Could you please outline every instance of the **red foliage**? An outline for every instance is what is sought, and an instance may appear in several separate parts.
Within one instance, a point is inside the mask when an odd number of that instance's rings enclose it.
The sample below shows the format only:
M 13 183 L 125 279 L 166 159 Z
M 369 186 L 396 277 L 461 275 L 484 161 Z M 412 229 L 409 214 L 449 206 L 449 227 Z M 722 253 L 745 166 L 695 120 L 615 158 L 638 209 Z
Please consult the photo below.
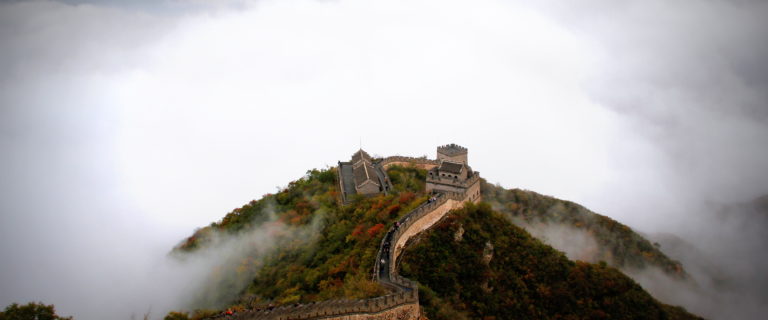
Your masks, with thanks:
M 404 204 L 411 201 L 416 197 L 415 193 L 411 192 L 404 192 L 400 194 L 399 202 L 400 204 Z
M 334 275 L 343 272 L 348 272 L 352 271 L 358 267 L 358 264 L 354 258 L 355 257 L 349 257 L 340 263 L 340 264 L 333 268 L 328 271 L 328 275 Z
M 303 220 L 301 215 L 297 212 L 294 210 L 289 210 L 279 217 L 279 220 L 284 223 L 288 224 L 295 225 L 301 224 L 302 220 Z
M 362 224 L 356 226 L 351 235 L 356 238 L 360 236 L 363 233 L 363 229 L 366 227 Z
M 384 224 L 378 223 L 380 224 L 377 224 L 367 230 L 367 234 L 371 237 L 373 237 L 377 234 L 384 228 Z
M 386 210 L 389 215 L 398 213 L 400 209 L 400 204 L 394 204 L 390 206 L 386 209 Z
M 371 210 L 377 210 L 383 207 L 388 204 L 388 201 L 385 199 L 387 198 L 380 198 L 380 199 L 373 204 L 372 203 Z

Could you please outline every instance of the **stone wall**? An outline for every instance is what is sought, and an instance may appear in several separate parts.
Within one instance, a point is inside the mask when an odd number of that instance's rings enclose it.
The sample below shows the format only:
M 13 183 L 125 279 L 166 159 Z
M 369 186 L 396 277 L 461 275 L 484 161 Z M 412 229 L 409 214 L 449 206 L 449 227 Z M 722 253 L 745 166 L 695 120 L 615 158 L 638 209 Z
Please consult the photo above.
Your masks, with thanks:
M 330 300 L 317 303 L 283 306 L 277 308 L 258 310 L 250 310 L 223 317 L 223 319 L 240 320 L 252 320 L 256 319 L 271 320 L 316 319 L 359 320 L 407 320 L 418 319 L 420 313 L 417 299 L 402 300 L 403 296 L 393 295 L 388 295 L 366 300 Z
M 462 193 L 473 194 L 479 191 L 480 179 L 479 172 L 475 172 L 473 176 L 464 181 L 458 181 L 454 182 L 448 179 L 442 179 L 439 177 L 433 177 L 427 176 L 426 181 L 426 192 L 434 191 L 440 191 Z
M 467 164 L 468 160 L 467 153 L 462 154 L 458 155 L 447 155 L 440 152 L 439 148 L 437 154 L 437 159 L 438 161 L 443 160 L 448 160 L 454 162 Z
M 395 235 L 395 241 L 393 241 L 392 263 L 390 265 L 390 272 L 395 274 L 397 265 L 396 261 L 405 245 L 410 238 L 429 228 L 442 218 L 450 210 L 460 207 L 464 203 L 456 198 L 463 198 L 463 196 L 457 197 L 453 197 L 441 194 L 438 200 L 424 207 L 415 214 L 413 218 L 406 221 L 405 225 L 398 230 Z

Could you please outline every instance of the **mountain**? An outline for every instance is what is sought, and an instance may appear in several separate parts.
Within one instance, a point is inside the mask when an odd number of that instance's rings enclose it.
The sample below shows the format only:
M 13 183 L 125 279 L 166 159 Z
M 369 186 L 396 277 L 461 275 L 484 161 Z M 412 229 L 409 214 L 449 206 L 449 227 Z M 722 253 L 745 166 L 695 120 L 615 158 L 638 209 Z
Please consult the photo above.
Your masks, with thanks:
M 347 206 L 340 203 L 336 168 L 308 171 L 306 176 L 293 182 L 275 194 L 268 194 L 228 213 L 223 219 L 197 231 L 174 249 L 173 255 L 183 259 L 186 255 L 215 246 L 221 237 L 249 238 L 249 234 L 278 230 L 271 241 L 278 243 L 270 253 L 262 254 L 258 250 L 246 251 L 232 259 L 224 259 L 200 291 L 205 291 L 190 302 L 190 309 L 218 309 L 229 306 L 237 310 L 287 304 L 313 302 L 342 298 L 357 299 L 379 296 L 386 290 L 370 278 L 376 254 L 384 232 L 392 226 L 398 217 L 427 201 L 428 197 L 424 192 L 425 170 L 395 167 L 387 171 L 396 192 L 374 197 L 355 197 Z
M 434 199 L 425 190 L 426 169 L 394 165 L 385 170 L 393 186 L 388 193 L 369 197 L 353 196 L 345 203 L 341 201 L 337 169 L 312 170 L 276 193 L 266 195 L 232 211 L 219 221 L 200 229 L 179 244 L 171 253 L 175 258 L 186 259 L 207 252 L 228 253 L 216 255 L 218 264 L 206 279 L 193 279 L 202 283 L 187 309 L 195 311 L 191 318 L 213 317 L 227 307 L 235 311 L 304 308 L 307 304 L 338 299 L 350 301 L 381 296 L 390 290 L 375 279 L 372 273 L 384 237 L 399 219 Z M 489 203 L 453 211 L 433 228 L 413 239 L 422 239 L 406 247 L 401 264 L 403 274 L 420 283 L 419 302 L 429 319 L 450 319 L 454 317 L 519 318 L 576 318 L 593 317 L 667 319 L 696 319 L 682 309 L 660 304 L 631 279 L 609 265 L 573 261 L 511 222 L 517 213 L 550 212 L 561 221 L 577 221 L 579 214 L 563 220 L 564 212 L 581 212 L 578 205 L 517 190 L 506 190 L 483 183 L 482 195 Z M 588 225 L 602 227 L 600 237 L 615 239 L 605 243 L 625 245 L 626 250 L 605 249 L 625 265 L 651 264 L 664 266 L 673 273 L 684 275 L 682 268 L 655 249 L 649 242 L 619 223 L 604 217 Z M 168 314 L 168 319 L 186 319 L 184 312 Z M 558 202 L 566 211 L 542 209 Z M 453 240 L 460 229 L 464 230 L 459 242 Z
M 752 201 L 752 203 L 756 210 L 765 216 L 768 216 L 768 194 L 761 196 Z
M 593 212 L 575 203 L 525 190 L 515 189 L 509 190 L 483 182 L 482 187 L 483 199 L 511 221 L 543 239 L 558 249 L 564 251 L 574 258 L 591 262 L 605 261 L 608 265 L 627 270 L 643 269 L 650 266 L 659 268 L 668 274 L 678 278 L 686 278 L 687 275 L 681 263 L 671 259 L 660 250 L 660 246 L 651 242 L 630 228 L 610 218 Z
M 471 204 L 453 212 L 411 244 L 402 257 L 401 274 L 420 283 L 424 308 L 431 319 L 569 319 L 699 319 L 678 307 L 672 307 L 659 303 L 630 278 L 603 263 L 593 264 L 568 260 L 565 255 L 534 238 L 523 229 L 512 224 L 501 214 L 493 210 L 486 202 L 477 206 Z

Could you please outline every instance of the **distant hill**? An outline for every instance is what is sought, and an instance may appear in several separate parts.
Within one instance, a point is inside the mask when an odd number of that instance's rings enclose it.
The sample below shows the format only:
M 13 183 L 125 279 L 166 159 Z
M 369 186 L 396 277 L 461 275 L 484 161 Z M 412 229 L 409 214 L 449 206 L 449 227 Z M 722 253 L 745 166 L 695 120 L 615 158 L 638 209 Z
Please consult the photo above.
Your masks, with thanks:
M 540 230 L 560 226 L 564 226 L 582 232 L 572 235 L 576 237 L 586 235 L 595 241 L 596 246 L 586 252 L 582 251 L 577 254 L 579 259 L 592 262 L 604 261 L 610 265 L 622 269 L 643 269 L 649 266 L 657 267 L 669 274 L 684 279 L 687 275 L 681 263 L 671 259 L 660 250 L 658 245 L 651 242 L 627 226 L 605 216 L 593 212 L 575 203 L 521 189 L 506 189 L 483 182 L 482 186 L 483 200 L 515 223 L 535 233 Z M 575 239 L 566 237 L 562 242 L 567 245 Z M 545 241 L 557 247 L 556 243 Z
M 189 306 L 201 318 L 226 308 L 238 310 L 338 299 L 359 299 L 379 296 L 387 290 L 371 278 L 375 255 L 384 234 L 399 218 L 429 199 L 425 191 L 425 170 L 411 167 L 393 166 L 386 171 L 393 185 L 392 192 L 371 197 L 354 196 L 346 206 L 340 201 L 336 168 L 312 170 L 275 194 L 266 195 L 230 212 L 221 220 L 198 230 L 175 248 L 171 254 L 181 259 L 199 251 L 216 250 L 223 239 L 245 239 L 250 242 L 240 246 L 234 257 L 224 258 L 207 279 L 194 279 L 206 284 Z M 458 251 L 449 251 L 454 257 L 433 257 L 452 263 L 462 263 L 465 257 L 477 257 L 487 250 L 485 244 L 489 239 L 493 246 L 492 274 L 472 275 L 468 277 L 428 278 L 422 273 L 438 261 L 411 253 L 429 251 L 430 243 L 426 242 L 409 251 L 402 271 L 425 284 L 422 296 L 430 313 L 438 318 L 455 311 L 457 315 L 496 314 L 498 319 L 508 318 L 498 313 L 499 307 L 513 300 L 515 309 L 533 319 L 537 315 L 562 315 L 572 318 L 616 316 L 620 313 L 629 318 L 694 318 L 682 310 L 659 304 L 636 284 L 618 271 L 607 266 L 571 261 L 554 249 L 535 239 L 500 216 L 552 212 L 544 216 L 553 219 L 563 216 L 563 212 L 579 212 L 581 207 L 575 204 L 519 190 L 504 190 L 484 183 L 483 194 L 493 208 L 500 208 L 501 213 L 489 213 L 491 206 L 472 207 L 454 217 L 467 217 L 465 241 L 456 242 Z M 628 228 L 612 220 L 589 220 L 590 215 L 575 215 L 557 221 L 580 221 L 605 227 L 601 234 L 611 244 L 624 244 L 627 250 L 612 252 L 626 264 L 654 263 L 679 274 L 685 273 L 681 268 Z M 478 294 L 489 289 L 507 302 L 492 302 Z M 467 288 L 467 294 L 456 297 L 450 286 L 455 279 L 462 288 Z M 450 237 L 440 233 L 441 228 L 457 227 L 448 222 L 440 224 L 429 237 Z M 553 297 L 569 298 L 560 305 L 551 305 Z M 503 257 L 508 255 L 522 260 L 514 263 Z M 542 209 L 563 206 L 565 211 Z M 476 281 L 478 276 L 488 278 L 488 282 Z M 499 230 L 487 230 L 487 226 L 497 225 Z M 269 240 L 253 236 L 269 234 Z M 273 242 L 270 246 L 260 246 L 265 241 Z
M 764 215 L 768 215 L 768 194 L 767 194 L 757 198 L 753 201 L 753 203 L 756 209 Z

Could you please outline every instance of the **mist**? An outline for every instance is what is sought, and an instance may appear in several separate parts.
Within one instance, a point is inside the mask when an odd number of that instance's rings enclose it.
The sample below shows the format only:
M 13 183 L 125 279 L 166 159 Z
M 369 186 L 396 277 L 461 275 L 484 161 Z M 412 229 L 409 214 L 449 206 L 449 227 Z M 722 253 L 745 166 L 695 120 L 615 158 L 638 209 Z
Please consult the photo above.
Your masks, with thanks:
M 768 278 L 763 271 L 768 265 L 768 258 L 762 253 L 764 244 L 768 241 L 768 196 L 750 202 L 720 206 L 712 205 L 705 211 L 698 212 L 696 225 L 704 227 L 693 232 L 676 234 L 666 233 L 641 234 L 669 257 L 682 263 L 686 276 L 672 275 L 659 267 L 649 264 L 643 267 L 623 265 L 614 261 L 609 248 L 600 246 L 591 231 L 565 224 L 534 219 L 530 221 L 512 216 L 507 216 L 513 223 L 526 229 L 530 234 L 563 253 L 570 259 L 594 263 L 605 262 L 618 268 L 636 281 L 657 299 L 668 304 L 683 306 L 689 311 L 709 319 L 759 319 L 765 313 L 768 300 Z M 549 209 L 560 215 L 566 214 L 559 205 L 555 205 Z
M 334 165 L 360 147 L 377 155 L 434 156 L 434 146 L 454 142 L 469 148 L 469 164 L 490 182 L 572 200 L 646 234 L 669 233 L 694 246 L 718 268 L 742 277 L 728 292 L 765 296 L 763 290 L 752 291 L 749 284 L 764 283 L 764 254 L 755 242 L 761 239 L 749 217 L 723 224 L 720 209 L 768 194 L 768 44 L 768 5 L 761 1 L 576 1 L 565 5 L 555 1 L 377 1 L 366 3 L 347 1 L 95 1 L 13 1 L 0 3 L 0 300 L 0 305 L 38 301 L 55 304 L 60 314 L 97 320 L 105 309 L 141 315 L 154 305 L 152 313 L 188 299 L 183 293 L 154 296 L 153 273 L 186 274 L 164 265 L 168 251 L 198 228 L 220 219 L 225 213 L 301 177 L 309 169 Z M 667 252 L 691 270 L 684 257 Z
M 578 228 L 564 224 L 552 224 L 539 221 L 528 223 L 521 219 L 511 219 L 514 224 L 522 227 L 533 236 L 538 239 L 562 252 L 571 260 L 578 260 L 596 263 L 600 261 L 604 261 L 610 264 L 614 263 L 608 257 L 600 255 L 600 248 L 594 236 Z

